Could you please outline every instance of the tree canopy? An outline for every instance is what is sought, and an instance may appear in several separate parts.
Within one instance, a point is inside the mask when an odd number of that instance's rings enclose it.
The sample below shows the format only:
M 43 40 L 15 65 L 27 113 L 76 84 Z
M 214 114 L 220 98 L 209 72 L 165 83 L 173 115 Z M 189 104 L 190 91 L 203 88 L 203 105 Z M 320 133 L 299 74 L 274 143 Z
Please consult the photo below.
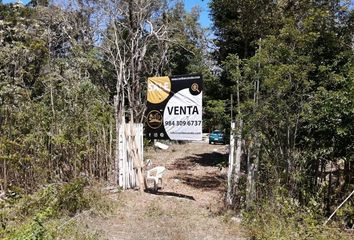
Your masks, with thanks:
M 237 121 L 238 129 L 230 129 L 239 137 L 242 165 L 239 184 L 235 188 L 234 210 L 260 210 L 265 202 L 276 202 L 279 198 L 286 198 L 295 206 L 302 207 L 327 217 L 353 189 L 354 155 L 354 11 L 350 1 L 330 0 L 209 0 L 213 34 L 209 39 L 207 30 L 198 23 L 200 10 L 197 6 L 188 13 L 182 1 L 152 0 L 79 0 L 57 1 L 36 0 L 24 5 L 20 3 L 5 4 L 0 0 L 0 192 L 30 193 L 42 184 L 71 180 L 83 176 L 113 182 L 115 174 L 119 125 L 124 121 L 144 122 L 147 77 L 193 73 L 202 73 L 204 81 L 204 131 L 210 131 L 214 129 L 229 130 L 231 121 Z M 342 212 L 346 226 L 353 227 L 353 198 Z M 213 73 L 214 68 L 220 70 L 218 74 Z

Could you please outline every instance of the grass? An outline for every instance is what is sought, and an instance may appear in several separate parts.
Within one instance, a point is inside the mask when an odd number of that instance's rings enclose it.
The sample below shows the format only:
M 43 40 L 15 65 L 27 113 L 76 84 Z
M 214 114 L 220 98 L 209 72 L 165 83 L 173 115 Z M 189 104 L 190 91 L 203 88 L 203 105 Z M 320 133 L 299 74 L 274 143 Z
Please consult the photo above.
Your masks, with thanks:
M 266 202 L 250 211 L 244 213 L 244 226 L 248 229 L 249 235 L 252 239 L 273 240 L 286 240 L 290 239 L 307 240 L 320 240 L 335 239 L 348 240 L 353 239 L 347 233 L 334 224 L 330 226 L 323 226 L 324 219 L 315 212 L 308 208 L 299 205 L 290 199 L 277 199 L 275 200 Z
M 69 183 L 57 184 L 51 184 L 30 195 L 19 196 L 12 194 L 4 201 L 0 203 L 0 239 L 22 240 L 33 239 L 39 240 L 43 239 L 67 239 L 90 240 L 99 239 L 99 233 L 91 231 L 83 226 L 82 219 L 87 218 L 87 215 L 105 215 L 112 211 L 113 207 L 113 203 L 107 198 L 103 197 L 104 193 L 101 190 L 101 186 L 94 184 L 90 184 L 87 180 L 80 178 Z M 17 198 L 11 198 L 12 195 Z
M 152 201 L 147 207 L 145 211 L 145 215 L 148 217 L 153 217 L 157 218 L 162 216 L 165 215 L 166 215 L 166 211 L 162 208 L 158 202 L 159 201 Z

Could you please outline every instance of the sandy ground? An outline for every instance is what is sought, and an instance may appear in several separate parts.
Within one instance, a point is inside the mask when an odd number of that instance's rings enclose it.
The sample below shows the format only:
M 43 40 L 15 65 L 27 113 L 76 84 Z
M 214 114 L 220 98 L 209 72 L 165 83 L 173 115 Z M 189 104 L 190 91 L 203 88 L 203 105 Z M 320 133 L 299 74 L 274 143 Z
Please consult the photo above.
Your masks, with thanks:
M 144 157 L 152 160 L 152 167 L 160 165 L 168 168 L 163 178 L 164 188 L 155 193 L 151 192 L 127 191 L 116 194 L 118 207 L 113 215 L 105 219 L 99 218 L 93 220 L 89 227 L 103 233 L 102 237 L 109 239 L 135 240 L 152 239 L 168 239 L 175 240 L 198 239 L 247 239 L 242 237 L 241 226 L 222 211 L 223 201 L 226 185 L 226 170 L 221 164 L 227 157 L 227 147 L 223 145 L 211 145 L 201 142 L 191 142 L 193 143 L 171 145 L 168 150 L 152 149 L 147 150 Z

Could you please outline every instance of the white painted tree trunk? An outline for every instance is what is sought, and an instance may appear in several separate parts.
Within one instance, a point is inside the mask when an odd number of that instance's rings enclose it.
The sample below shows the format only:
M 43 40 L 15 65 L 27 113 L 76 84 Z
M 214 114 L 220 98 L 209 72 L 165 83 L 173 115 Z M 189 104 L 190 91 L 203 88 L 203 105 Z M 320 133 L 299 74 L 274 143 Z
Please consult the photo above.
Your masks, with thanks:
M 228 174 L 228 182 L 227 191 L 226 202 L 228 205 L 232 205 L 233 201 L 233 185 L 234 185 L 232 180 L 233 180 L 234 169 L 235 161 L 235 141 L 234 134 L 235 126 L 235 122 L 231 122 L 230 139 L 229 157 Z
M 237 129 L 236 142 L 236 148 L 235 165 L 235 173 L 234 177 L 235 181 L 234 180 L 235 184 L 238 184 L 240 176 L 241 159 L 242 153 L 242 134 L 243 122 L 241 118 L 239 121 L 239 125 Z
M 235 123 L 231 123 L 230 144 L 229 160 L 228 177 L 228 186 L 227 190 L 226 203 L 231 206 L 234 204 L 234 200 L 237 193 L 236 191 L 240 176 L 240 170 L 242 151 L 242 120 L 240 120 L 239 125 L 237 129 L 236 140 L 235 137 Z

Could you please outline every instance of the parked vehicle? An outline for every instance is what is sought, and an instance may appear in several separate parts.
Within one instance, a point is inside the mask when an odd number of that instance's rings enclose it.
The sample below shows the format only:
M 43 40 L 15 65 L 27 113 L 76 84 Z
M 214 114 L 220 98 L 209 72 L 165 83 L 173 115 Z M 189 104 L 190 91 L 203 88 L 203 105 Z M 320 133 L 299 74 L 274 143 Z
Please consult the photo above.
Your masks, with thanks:
M 225 137 L 223 133 L 219 130 L 214 130 L 211 134 L 210 132 L 209 139 L 209 144 L 213 144 L 218 143 L 225 144 Z

